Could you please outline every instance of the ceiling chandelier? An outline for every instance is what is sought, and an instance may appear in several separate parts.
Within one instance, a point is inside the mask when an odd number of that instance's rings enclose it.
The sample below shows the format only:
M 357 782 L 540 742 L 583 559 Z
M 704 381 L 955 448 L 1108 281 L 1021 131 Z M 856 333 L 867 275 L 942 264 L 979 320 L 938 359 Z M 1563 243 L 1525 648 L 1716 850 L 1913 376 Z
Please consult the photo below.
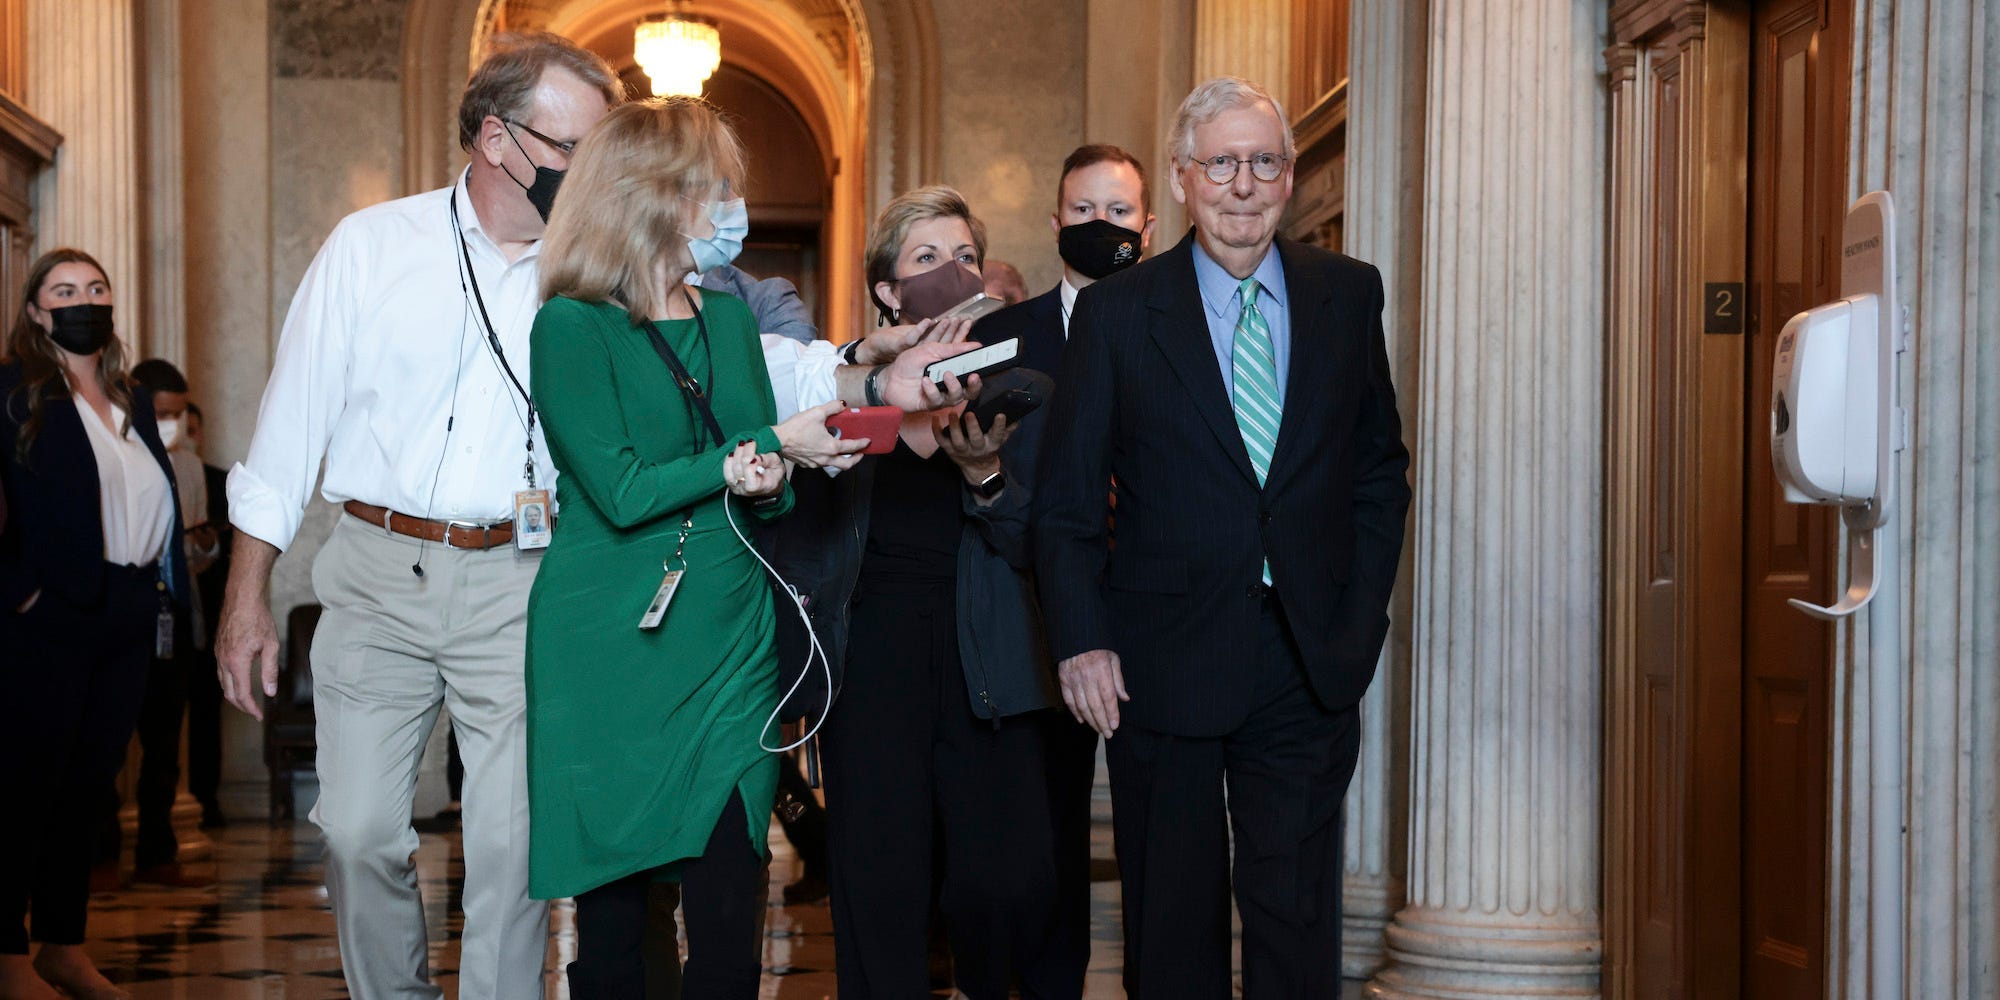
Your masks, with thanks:
M 720 64 L 720 35 L 716 23 L 709 19 L 687 15 L 684 3 L 677 3 L 670 12 L 651 15 L 637 25 L 634 32 L 634 58 L 650 80 L 654 96 L 700 97 L 705 82 Z

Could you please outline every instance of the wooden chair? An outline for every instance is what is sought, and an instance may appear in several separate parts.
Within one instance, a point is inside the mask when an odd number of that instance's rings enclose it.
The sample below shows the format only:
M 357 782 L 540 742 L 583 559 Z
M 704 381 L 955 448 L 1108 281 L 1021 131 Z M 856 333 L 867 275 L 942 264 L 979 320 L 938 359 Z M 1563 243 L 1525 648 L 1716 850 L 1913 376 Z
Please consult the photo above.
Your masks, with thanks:
M 272 824 L 295 819 L 293 780 L 296 771 L 315 769 L 316 743 L 310 656 L 313 637 L 323 609 L 318 604 L 296 606 L 289 614 L 275 697 L 266 704 L 264 724 L 264 755 L 269 774 L 269 817 Z

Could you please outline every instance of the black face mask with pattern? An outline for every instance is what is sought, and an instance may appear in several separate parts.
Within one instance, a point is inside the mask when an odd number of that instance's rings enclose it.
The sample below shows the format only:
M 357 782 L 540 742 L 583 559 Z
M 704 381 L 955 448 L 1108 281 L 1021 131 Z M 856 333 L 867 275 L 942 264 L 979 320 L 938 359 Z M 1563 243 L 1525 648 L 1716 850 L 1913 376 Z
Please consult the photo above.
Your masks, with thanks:
M 52 321 L 51 339 L 66 352 L 81 356 L 88 356 L 102 350 L 112 340 L 114 333 L 111 304 L 85 304 L 48 309 Z
M 1103 219 L 1094 220 L 1063 227 L 1058 232 L 1058 246 L 1061 259 L 1077 272 L 1093 280 L 1102 279 L 1137 262 L 1141 257 L 1142 234 Z

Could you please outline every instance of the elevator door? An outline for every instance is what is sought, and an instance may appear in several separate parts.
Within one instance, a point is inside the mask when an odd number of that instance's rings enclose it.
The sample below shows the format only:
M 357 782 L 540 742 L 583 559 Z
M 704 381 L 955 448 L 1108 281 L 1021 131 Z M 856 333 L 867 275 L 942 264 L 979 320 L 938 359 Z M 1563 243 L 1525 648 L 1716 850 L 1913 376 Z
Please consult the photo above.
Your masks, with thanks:
M 1757 5 L 1753 19 L 1749 300 L 1751 320 L 1746 411 L 1744 666 L 1742 755 L 1742 997 L 1770 1000 L 1824 996 L 1828 818 L 1830 682 L 1834 628 L 1786 605 L 1788 597 L 1824 603 L 1831 601 L 1835 521 L 1830 509 L 1786 504 L 1772 472 L 1768 419 L 1774 342 L 1790 315 L 1835 297 L 1838 280 L 1836 252 L 1845 191 L 1848 48 L 1845 4 L 1823 0 L 1778 0 Z

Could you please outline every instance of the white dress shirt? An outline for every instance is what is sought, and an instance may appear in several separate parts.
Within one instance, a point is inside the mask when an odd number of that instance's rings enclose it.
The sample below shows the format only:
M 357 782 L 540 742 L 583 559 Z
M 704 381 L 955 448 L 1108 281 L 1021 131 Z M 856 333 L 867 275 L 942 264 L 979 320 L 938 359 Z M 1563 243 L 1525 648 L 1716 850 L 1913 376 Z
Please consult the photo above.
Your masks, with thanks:
M 111 426 L 106 426 L 92 406 L 80 397 L 73 397 L 93 452 L 98 473 L 100 508 L 104 537 L 104 559 L 112 564 L 145 566 L 161 558 L 172 530 L 175 501 L 167 476 L 135 429 L 119 433 L 126 420 L 125 412 L 113 404 Z
M 231 471 L 228 483 L 230 518 L 235 527 L 282 549 L 290 545 L 324 457 L 323 497 L 336 504 L 351 499 L 420 517 L 495 522 L 512 516 L 512 493 L 526 487 L 525 406 L 491 351 L 470 284 L 461 289 L 461 262 L 449 208 L 455 198 L 477 285 L 509 365 L 525 386 L 529 371 L 529 334 L 539 301 L 537 243 L 511 264 L 482 230 L 461 176 L 459 184 L 357 211 L 340 222 L 308 268 L 287 316 L 248 457 Z M 834 399 L 833 370 L 840 362 L 831 345 L 790 345 L 779 351 L 766 337 L 765 349 L 783 418 L 788 386 L 793 410 Z M 539 423 L 534 446 L 537 485 L 554 489 L 556 476 Z
M 809 344 L 774 334 L 761 334 L 761 341 L 776 405 L 776 419 L 781 422 L 802 410 L 837 399 L 835 370 L 841 363 L 838 347 L 829 341 L 816 340 Z
M 1077 288 L 1071 284 L 1066 275 L 1060 280 L 1059 289 L 1059 294 L 1065 339 L 1067 339 L 1070 321 L 1079 292 Z
M 228 483 L 231 522 L 248 534 L 285 549 L 297 532 L 306 502 L 324 458 L 323 496 L 334 504 L 353 499 L 420 517 L 490 522 L 511 517 L 513 492 L 526 487 L 526 406 L 495 358 L 470 284 L 461 284 L 461 255 L 449 207 L 455 198 L 474 277 L 507 361 L 524 386 L 529 378 L 529 331 L 538 306 L 537 242 L 511 264 L 482 229 L 462 176 L 457 185 L 363 209 L 342 219 L 307 269 L 287 316 L 248 457 L 232 470 Z M 539 425 L 533 443 L 537 486 L 553 486 L 555 475 Z

